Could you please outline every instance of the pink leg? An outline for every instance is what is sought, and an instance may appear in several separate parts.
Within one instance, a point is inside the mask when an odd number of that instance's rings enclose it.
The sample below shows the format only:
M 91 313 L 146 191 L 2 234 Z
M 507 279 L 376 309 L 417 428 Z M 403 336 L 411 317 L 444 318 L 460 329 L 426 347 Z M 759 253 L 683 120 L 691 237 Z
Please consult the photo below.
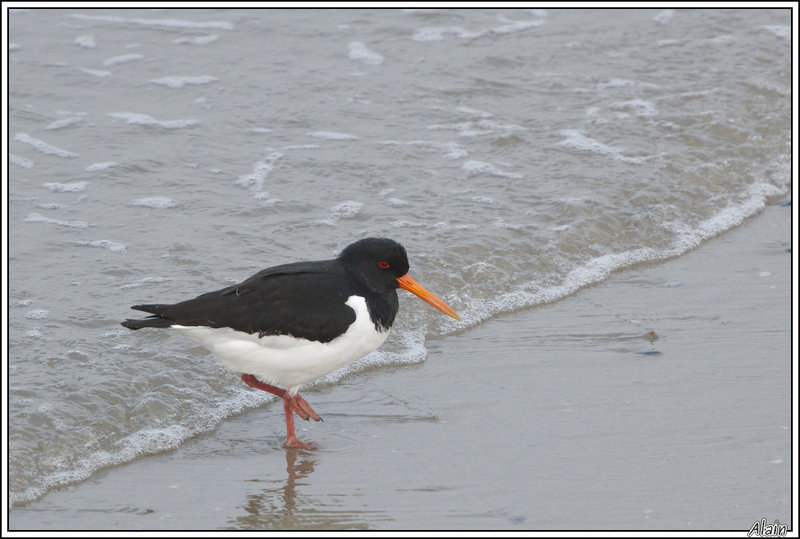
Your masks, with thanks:
M 295 435 L 293 413 L 297 413 L 302 419 L 307 420 L 311 418 L 317 421 L 321 421 L 321 419 L 305 400 L 298 394 L 290 396 L 286 390 L 281 388 L 264 383 L 251 374 L 242 374 L 241 377 L 244 382 L 252 387 L 266 391 L 280 397 L 284 400 L 284 409 L 286 418 L 287 434 L 286 446 L 307 449 L 314 449 L 317 447 L 312 443 L 300 442 Z
M 241 377 L 244 382 L 252 387 L 266 391 L 284 399 L 290 398 L 293 409 L 302 419 L 307 420 L 310 418 L 316 421 L 321 421 L 321 418 L 299 394 L 289 398 L 286 390 L 275 386 L 270 385 L 260 381 L 254 376 L 250 374 L 242 374 Z
M 248 374 L 242 374 L 241 379 L 248 385 L 252 387 L 266 391 L 276 395 L 282 398 L 286 395 L 286 390 L 270 385 L 264 383 L 257 379 L 254 375 Z

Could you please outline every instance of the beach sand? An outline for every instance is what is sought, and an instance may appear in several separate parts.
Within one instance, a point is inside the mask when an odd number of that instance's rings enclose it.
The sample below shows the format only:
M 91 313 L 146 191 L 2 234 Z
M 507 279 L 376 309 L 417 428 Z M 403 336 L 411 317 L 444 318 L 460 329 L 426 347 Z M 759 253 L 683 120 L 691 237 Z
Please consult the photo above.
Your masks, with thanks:
M 423 364 L 377 368 L 351 375 L 336 385 L 309 390 L 303 394 L 324 419 L 322 423 L 299 422 L 298 437 L 317 441 L 321 448 L 315 452 L 282 449 L 284 430 L 282 405 L 276 402 L 227 420 L 214 432 L 191 440 L 178 449 L 97 473 L 90 480 L 54 491 L 38 501 L 9 511 L 10 530 L 308 529 L 615 530 L 749 530 L 756 521 L 791 523 L 791 206 L 769 206 L 757 217 L 678 258 L 616 273 L 604 282 L 557 302 L 501 316 L 476 327 L 425 343 L 431 354 Z

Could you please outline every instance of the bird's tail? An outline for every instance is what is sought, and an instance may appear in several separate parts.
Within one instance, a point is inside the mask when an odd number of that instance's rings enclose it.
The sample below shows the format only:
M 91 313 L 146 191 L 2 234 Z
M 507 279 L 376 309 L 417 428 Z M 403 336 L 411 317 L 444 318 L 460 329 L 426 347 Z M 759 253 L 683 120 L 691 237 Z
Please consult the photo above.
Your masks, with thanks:
M 169 328 L 175 321 L 165 317 L 163 313 L 165 305 L 152 304 L 150 305 L 137 305 L 130 307 L 133 309 L 151 313 L 155 313 L 151 316 L 144 319 L 128 319 L 122 322 L 121 325 L 130 329 L 135 330 L 147 327 L 156 328 Z

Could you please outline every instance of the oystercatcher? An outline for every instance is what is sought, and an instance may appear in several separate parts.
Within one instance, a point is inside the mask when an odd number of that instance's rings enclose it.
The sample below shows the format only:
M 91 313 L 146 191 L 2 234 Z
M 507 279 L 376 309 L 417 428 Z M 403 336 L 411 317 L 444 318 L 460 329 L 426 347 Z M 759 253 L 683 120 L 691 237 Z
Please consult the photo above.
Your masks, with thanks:
M 299 441 L 295 435 L 293 413 L 305 420 L 321 418 L 297 392 L 303 385 L 360 358 L 378 348 L 387 337 L 399 308 L 396 289 L 400 287 L 411 292 L 451 317 L 460 320 L 458 314 L 444 302 L 424 288 L 408 275 L 409 264 L 404 247 L 390 239 L 366 238 L 347 246 L 336 259 L 285 264 L 262 270 L 243 282 L 178 303 L 136 305 L 131 308 L 153 314 L 146 319 L 126 319 L 121 325 L 134 330 L 145 328 L 170 328 L 208 349 L 228 368 L 239 373 L 246 384 L 283 398 L 287 432 L 286 446 L 314 450 L 314 443 Z

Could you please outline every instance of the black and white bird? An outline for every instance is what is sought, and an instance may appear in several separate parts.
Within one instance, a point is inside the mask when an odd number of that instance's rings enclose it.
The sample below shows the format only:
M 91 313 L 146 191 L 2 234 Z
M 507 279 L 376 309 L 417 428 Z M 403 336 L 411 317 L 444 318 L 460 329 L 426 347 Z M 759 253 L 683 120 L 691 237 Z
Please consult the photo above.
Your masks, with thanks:
M 366 238 L 347 246 L 336 259 L 285 264 L 263 270 L 243 282 L 178 303 L 136 305 L 131 308 L 153 314 L 145 319 L 127 319 L 121 325 L 134 330 L 145 328 L 170 328 L 208 349 L 230 370 L 240 373 L 243 381 L 253 387 L 275 394 L 283 399 L 287 431 L 286 446 L 314 450 L 314 443 L 299 441 L 295 435 L 293 413 L 304 419 L 319 421 L 320 417 L 298 393 L 302 386 L 372 352 L 385 341 L 399 308 L 397 287 L 407 290 L 458 321 L 459 315 L 443 301 L 424 288 L 408 275 L 409 264 L 404 246 L 390 239 Z

